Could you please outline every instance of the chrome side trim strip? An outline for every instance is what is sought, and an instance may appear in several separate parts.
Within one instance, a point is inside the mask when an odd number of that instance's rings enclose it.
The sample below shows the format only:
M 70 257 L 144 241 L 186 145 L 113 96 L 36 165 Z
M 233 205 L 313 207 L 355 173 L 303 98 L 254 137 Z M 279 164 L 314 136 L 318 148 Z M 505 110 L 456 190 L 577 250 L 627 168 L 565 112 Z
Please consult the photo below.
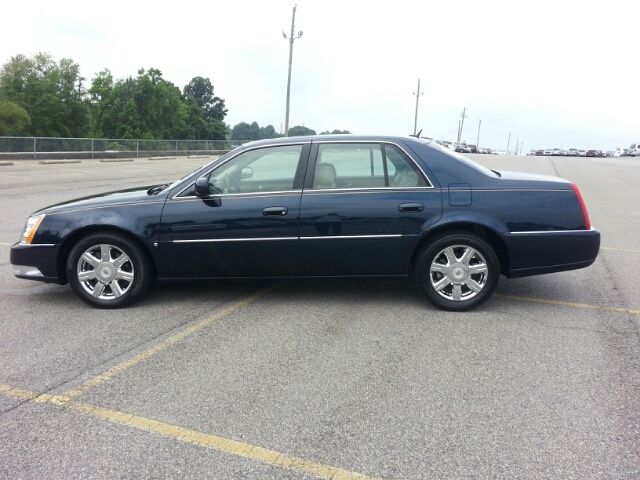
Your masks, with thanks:
M 405 236 L 400 234 L 384 234 L 382 235 L 352 235 L 348 236 L 346 235 L 324 236 L 300 237 L 300 240 L 325 240 L 348 239 L 360 239 L 383 238 L 396 238 Z
M 304 196 L 313 195 L 321 195 L 325 193 L 337 194 L 360 193 L 387 193 L 395 191 L 418 193 L 441 193 L 441 190 L 433 187 L 359 187 L 355 188 L 342 188 L 304 189 Z
M 240 238 L 218 239 L 211 239 L 177 240 L 171 240 L 170 243 L 202 243 L 225 242 L 240 242 L 263 241 L 271 241 L 294 240 L 298 240 L 298 237 L 272 237 L 270 238 Z
M 34 244 L 18 243 L 17 245 L 23 246 L 26 247 L 53 247 L 57 245 L 53 244 Z
M 573 192 L 573 190 L 563 189 L 547 189 L 525 188 L 520 189 L 516 188 L 507 188 L 485 189 L 480 189 L 472 188 L 472 192 L 533 192 L 549 192 L 566 193 Z
M 397 238 L 405 236 L 401 234 L 385 234 L 381 235 L 373 235 L 329 236 L 290 237 L 279 237 L 257 238 L 240 238 L 218 239 L 206 239 L 172 240 L 169 243 L 202 243 L 225 242 L 240 242 L 263 241 L 279 241 L 302 240 L 320 240 L 353 239 L 364 239 L 387 238 Z
M 207 197 L 188 196 L 186 197 L 172 197 L 171 200 L 180 201 L 208 201 L 219 198 L 227 200 L 249 198 L 258 198 L 277 197 L 298 195 L 302 194 L 302 190 L 290 190 L 286 191 L 277 191 L 255 192 L 228 194 L 211 195 Z
M 525 235 L 529 234 L 533 235 L 544 234 L 548 234 L 571 233 L 584 233 L 596 230 L 592 228 L 589 230 L 560 230 L 538 231 L 526 231 L 512 232 L 508 232 L 514 235 Z

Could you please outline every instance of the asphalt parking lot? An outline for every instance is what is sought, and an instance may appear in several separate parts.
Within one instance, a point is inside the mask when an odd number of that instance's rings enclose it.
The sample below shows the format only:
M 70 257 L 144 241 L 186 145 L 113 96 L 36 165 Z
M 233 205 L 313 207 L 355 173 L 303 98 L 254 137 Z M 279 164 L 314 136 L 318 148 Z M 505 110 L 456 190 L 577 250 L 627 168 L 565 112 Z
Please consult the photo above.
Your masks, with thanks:
M 454 314 L 434 309 L 408 282 L 381 280 L 251 282 L 157 286 L 129 309 L 100 311 L 83 304 L 67 287 L 14 279 L 9 261 L 9 246 L 18 240 L 27 216 L 36 209 L 74 198 L 113 190 L 172 181 L 210 160 L 201 158 L 113 163 L 90 162 L 44 165 L 31 160 L 0 167 L 0 479 L 59 478 L 335 478 L 597 478 L 640 479 L 640 294 L 635 275 L 640 269 L 640 160 L 631 158 L 579 158 L 470 155 L 489 168 L 558 175 L 578 183 L 589 211 L 592 225 L 602 232 L 602 248 L 596 264 L 584 270 L 513 280 L 501 278 L 496 295 L 476 311 Z

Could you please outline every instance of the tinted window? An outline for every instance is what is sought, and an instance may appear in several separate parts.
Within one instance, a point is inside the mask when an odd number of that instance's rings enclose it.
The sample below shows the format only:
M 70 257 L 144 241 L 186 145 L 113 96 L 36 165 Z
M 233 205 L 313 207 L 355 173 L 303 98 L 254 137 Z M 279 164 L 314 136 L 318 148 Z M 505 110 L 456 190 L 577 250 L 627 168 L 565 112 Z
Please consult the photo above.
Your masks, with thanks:
M 318 150 L 318 157 L 314 174 L 313 189 L 338 188 L 370 188 L 393 187 L 398 188 L 425 187 L 429 185 L 420 171 L 413 162 L 397 146 L 386 144 L 320 144 Z
M 392 187 L 426 187 L 428 184 L 419 170 L 413 162 L 396 146 L 385 144 L 384 148 L 387 165 L 388 179 L 388 185 Z
M 292 190 L 302 147 L 302 145 L 291 145 L 256 149 L 242 153 L 211 172 L 209 179 L 210 193 L 221 194 L 281 191 Z
M 320 144 L 318 150 L 318 157 L 314 174 L 313 189 L 331 188 L 372 188 L 385 186 L 385 178 L 381 146 L 377 144 L 344 144 Z

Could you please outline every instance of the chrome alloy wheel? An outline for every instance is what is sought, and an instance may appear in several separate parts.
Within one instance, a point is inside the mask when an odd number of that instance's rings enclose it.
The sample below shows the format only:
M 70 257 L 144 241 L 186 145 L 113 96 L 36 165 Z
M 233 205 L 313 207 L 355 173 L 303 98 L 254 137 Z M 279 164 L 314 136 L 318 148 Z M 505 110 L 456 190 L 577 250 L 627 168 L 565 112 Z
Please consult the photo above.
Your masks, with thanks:
M 488 268 L 484 257 L 475 249 L 465 245 L 452 245 L 440 251 L 435 257 L 430 266 L 429 278 L 432 286 L 438 294 L 446 299 L 454 301 L 463 301 L 471 299 L 480 293 L 485 286 L 488 278 Z
M 112 300 L 120 297 L 126 293 L 132 288 L 135 274 L 133 264 L 129 256 L 120 248 L 107 244 L 99 244 L 86 249 L 77 264 L 77 277 L 82 288 L 92 296 L 102 300 Z

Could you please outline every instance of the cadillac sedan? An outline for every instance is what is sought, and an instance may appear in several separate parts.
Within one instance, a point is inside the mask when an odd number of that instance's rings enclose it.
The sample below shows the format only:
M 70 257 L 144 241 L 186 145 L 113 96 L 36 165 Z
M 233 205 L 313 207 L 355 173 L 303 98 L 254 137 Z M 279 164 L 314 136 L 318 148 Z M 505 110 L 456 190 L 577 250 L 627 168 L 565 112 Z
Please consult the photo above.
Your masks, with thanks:
M 496 289 L 500 274 L 510 278 L 586 268 L 597 259 L 601 234 L 592 227 L 577 185 L 557 177 L 489 170 L 430 140 L 411 137 L 370 137 L 349 135 L 283 138 L 245 144 L 174 183 L 84 198 L 42 209 L 28 218 L 20 241 L 10 248 L 14 274 L 19 278 L 66 284 L 86 303 L 99 308 L 120 308 L 140 298 L 154 280 L 166 282 L 232 278 L 358 277 L 363 276 L 412 277 L 428 300 L 442 309 L 457 311 L 472 309 L 486 301 Z

